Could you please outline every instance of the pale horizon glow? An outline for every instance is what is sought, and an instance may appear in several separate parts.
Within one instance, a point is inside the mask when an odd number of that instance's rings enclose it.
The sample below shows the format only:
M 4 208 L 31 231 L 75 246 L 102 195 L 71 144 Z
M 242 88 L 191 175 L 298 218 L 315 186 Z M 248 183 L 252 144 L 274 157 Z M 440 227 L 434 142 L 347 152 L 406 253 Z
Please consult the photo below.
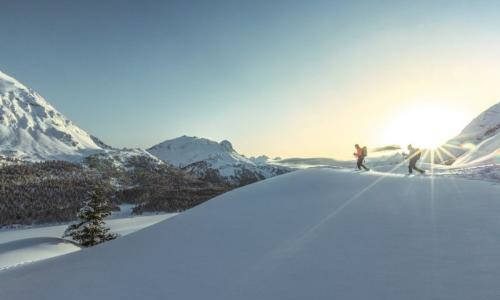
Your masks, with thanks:
M 389 122 L 381 140 L 381 144 L 386 145 L 396 144 L 405 149 L 407 145 L 411 144 L 415 147 L 429 149 L 435 149 L 443 145 L 449 140 L 459 134 L 460 132 L 469 121 L 465 112 L 454 111 L 453 108 L 449 108 L 429 103 L 422 103 L 406 109 L 396 116 L 393 120 Z

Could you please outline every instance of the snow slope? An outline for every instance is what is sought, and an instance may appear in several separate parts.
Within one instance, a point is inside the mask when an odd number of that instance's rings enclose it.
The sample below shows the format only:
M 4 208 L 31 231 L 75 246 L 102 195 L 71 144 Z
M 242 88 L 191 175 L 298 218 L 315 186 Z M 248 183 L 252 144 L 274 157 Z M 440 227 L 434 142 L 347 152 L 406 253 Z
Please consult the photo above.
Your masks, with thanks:
M 58 159 L 71 160 L 86 153 L 101 149 L 104 145 L 100 140 L 92 136 L 74 124 L 55 109 L 40 95 L 13 78 L 0 71 L 0 153 L 10 156 L 24 159 L 39 160 Z
M 468 166 L 477 165 L 494 164 L 500 166 L 500 132 L 484 140 L 474 147 L 462 155 L 458 157 L 456 161 L 453 164 L 453 166 L 459 166 L 464 167 Z
M 63 225 L 39 227 L 26 229 L 0 230 L 0 270 L 17 266 L 27 263 L 55 257 L 80 250 L 80 247 L 67 240 L 60 238 L 69 224 Z M 106 224 L 110 227 L 112 232 L 124 236 L 174 216 L 178 214 L 161 214 L 159 215 L 129 217 L 122 217 L 107 220 Z
M 482 113 L 463 129 L 461 133 L 456 137 L 447 142 L 448 143 L 442 147 L 458 158 L 453 165 L 456 166 L 467 166 L 483 164 L 499 164 L 500 148 L 500 101 Z
M 232 183 L 240 184 L 243 181 L 253 181 L 271 177 L 290 171 L 290 169 L 267 163 L 267 157 L 263 156 L 256 158 L 249 159 L 235 151 L 232 145 L 229 141 L 225 140 L 219 143 L 205 138 L 191 137 L 185 135 L 174 139 L 167 140 L 148 149 L 148 152 L 166 162 L 201 176 L 206 176 L 215 170 L 218 176 Z
M 481 141 L 490 136 L 500 131 L 500 101 L 482 113 L 472 121 L 464 128 L 459 136 L 454 139 L 456 140 L 460 140 L 464 142 L 476 140 L 477 141 Z
M 80 250 L 80 247 L 70 241 L 57 237 L 41 237 L 39 238 L 33 238 L 18 240 L 6 243 L 0 243 L 0 270 L 11 268 L 24 264 L 40 260 L 54 257 L 66 254 Z
M 500 186 L 485 182 L 462 180 L 453 178 L 409 177 L 374 172 L 358 173 L 327 168 L 313 168 L 279 176 L 231 191 L 183 213 L 168 222 L 163 222 L 117 240 L 95 247 L 0 273 L 0 298 L 12 300 L 31 299 L 178 299 L 357 299 L 404 300 L 437 299 L 496 299 L 500 294 L 500 233 Z

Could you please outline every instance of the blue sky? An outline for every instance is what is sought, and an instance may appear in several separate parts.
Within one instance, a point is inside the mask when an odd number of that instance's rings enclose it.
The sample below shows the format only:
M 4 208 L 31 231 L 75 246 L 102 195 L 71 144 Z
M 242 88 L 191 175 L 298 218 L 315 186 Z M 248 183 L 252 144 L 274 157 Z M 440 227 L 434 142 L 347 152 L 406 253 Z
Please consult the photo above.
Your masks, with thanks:
M 500 36 L 500 2 L 496 1 L 87 1 L 39 1 L 12 1 L 3 3 L 0 12 L 1 59 L 0 69 L 38 91 L 52 104 L 81 127 L 114 146 L 149 147 L 163 140 L 184 134 L 231 140 L 238 151 L 252 155 L 263 153 L 284 156 L 350 156 L 353 143 L 380 144 L 384 127 L 396 113 L 416 103 L 438 103 L 458 111 L 456 129 L 467 125 L 457 123 L 471 118 L 500 99 L 498 83 Z

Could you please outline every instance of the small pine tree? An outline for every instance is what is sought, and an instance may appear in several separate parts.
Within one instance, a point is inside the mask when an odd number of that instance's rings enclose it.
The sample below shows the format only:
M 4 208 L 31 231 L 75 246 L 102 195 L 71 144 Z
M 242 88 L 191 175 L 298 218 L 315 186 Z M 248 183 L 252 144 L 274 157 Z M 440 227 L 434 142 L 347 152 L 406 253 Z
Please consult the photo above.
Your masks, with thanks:
M 104 218 L 111 214 L 111 207 L 109 201 L 106 199 L 105 190 L 102 186 L 97 186 L 93 191 L 89 192 L 90 198 L 89 200 L 85 201 L 83 206 L 79 211 L 77 215 L 81 222 L 77 224 L 73 224 L 68 227 L 62 236 L 65 237 L 70 236 L 81 245 L 85 247 L 93 246 L 103 242 L 117 238 L 118 234 L 111 233 L 109 228 L 105 226 Z

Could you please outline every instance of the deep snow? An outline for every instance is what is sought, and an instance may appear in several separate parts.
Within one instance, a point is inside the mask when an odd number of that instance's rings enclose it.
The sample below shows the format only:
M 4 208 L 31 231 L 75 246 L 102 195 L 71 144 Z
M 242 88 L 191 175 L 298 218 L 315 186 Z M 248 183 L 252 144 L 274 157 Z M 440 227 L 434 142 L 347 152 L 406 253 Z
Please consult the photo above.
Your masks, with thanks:
M 62 255 L 80 250 L 79 246 L 65 239 L 54 237 L 39 237 L 37 238 L 33 238 L 21 239 L 5 243 L 0 243 L 0 270 L 2 270 L 19 266 L 23 264 L 29 263 Z
M 407 176 L 374 172 L 357 172 L 327 168 L 313 168 L 276 177 L 223 194 L 170 220 L 96 247 L 6 271 L 0 273 L 0 298 L 12 300 L 25 299 L 295 299 L 468 299 L 497 299 L 500 295 L 500 217 L 500 186 L 489 182 L 464 180 L 451 177 Z
M 53 226 L 40 226 L 32 228 L 20 229 L 4 229 L 0 230 L 0 270 L 15 267 L 20 265 L 37 261 L 62 255 L 80 250 L 80 247 L 69 241 L 61 238 L 68 224 Z M 106 224 L 110 227 L 112 232 L 124 236 L 174 216 L 178 214 L 175 213 L 133 217 L 125 215 L 126 211 L 119 214 L 114 214 L 111 218 L 106 220 Z

